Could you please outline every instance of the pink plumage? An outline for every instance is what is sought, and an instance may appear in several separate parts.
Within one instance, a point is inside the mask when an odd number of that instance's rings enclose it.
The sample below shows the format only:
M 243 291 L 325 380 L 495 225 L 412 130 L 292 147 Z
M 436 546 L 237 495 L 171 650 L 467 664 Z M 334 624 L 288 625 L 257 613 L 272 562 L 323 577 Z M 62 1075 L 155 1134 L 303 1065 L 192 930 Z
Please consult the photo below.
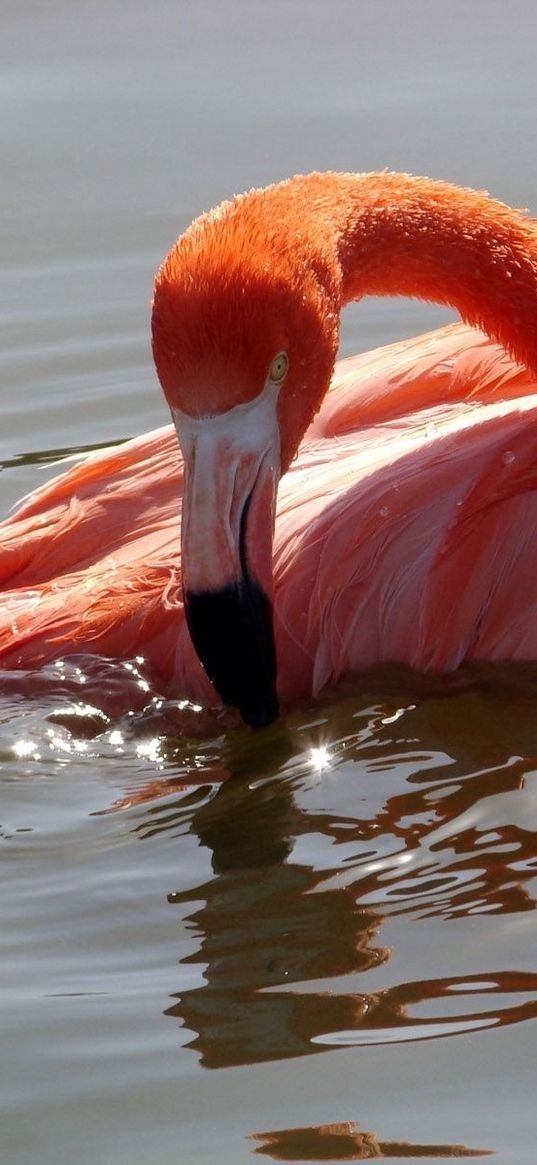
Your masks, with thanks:
M 537 659 L 537 400 L 535 380 L 479 332 L 457 325 L 342 362 L 337 367 L 332 387 L 280 486 L 273 555 L 275 624 L 279 692 L 284 703 L 319 690 L 329 681 L 381 661 L 399 661 L 421 670 L 449 670 L 470 659 Z M 171 426 L 88 457 L 34 493 L 1 526 L 0 577 L 0 666 L 27 669 L 72 653 L 87 652 L 122 658 L 142 655 L 172 695 L 212 704 L 218 700 L 191 646 L 182 603 L 179 540 L 183 464 Z

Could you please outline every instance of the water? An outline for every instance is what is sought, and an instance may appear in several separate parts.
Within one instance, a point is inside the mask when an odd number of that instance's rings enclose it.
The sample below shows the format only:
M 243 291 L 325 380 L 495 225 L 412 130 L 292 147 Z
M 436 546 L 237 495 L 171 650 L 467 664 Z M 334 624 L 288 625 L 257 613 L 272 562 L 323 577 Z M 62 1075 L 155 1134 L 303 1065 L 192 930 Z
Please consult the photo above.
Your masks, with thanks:
M 537 675 L 533 668 L 475 668 L 449 680 L 423 681 L 394 669 L 346 683 L 259 736 L 213 723 L 196 710 L 168 705 L 145 681 L 142 664 L 116 667 L 81 658 L 30 677 L 4 676 L 0 701 L 0 852 L 4 864 L 1 907 L 2 1161 L 9 1165 L 162 1165 L 247 1162 L 253 1153 L 270 1160 L 436 1159 L 488 1150 L 501 1165 L 535 1161 L 535 938 Z M 238 190 L 308 169 L 405 169 L 478 186 L 537 212 L 534 47 L 537 19 L 533 4 L 392 2 L 186 3 L 36 4 L 3 5 L 0 80 L 3 184 L 0 348 L 4 364 L 0 438 L 2 512 L 47 475 L 59 455 L 133 435 L 167 420 L 149 358 L 148 313 L 153 271 L 175 236 L 196 213 Z M 448 315 L 420 304 L 367 302 L 347 314 L 343 350 L 354 351 L 432 327 Z M 122 692 L 123 716 L 110 716 L 109 691 Z

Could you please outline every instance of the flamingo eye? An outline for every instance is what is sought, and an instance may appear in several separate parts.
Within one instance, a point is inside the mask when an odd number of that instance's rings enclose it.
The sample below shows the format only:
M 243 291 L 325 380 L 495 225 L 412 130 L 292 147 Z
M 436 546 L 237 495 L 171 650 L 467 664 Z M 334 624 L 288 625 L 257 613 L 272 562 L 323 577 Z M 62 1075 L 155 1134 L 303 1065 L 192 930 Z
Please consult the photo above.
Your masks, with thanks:
M 282 382 L 287 372 L 289 364 L 288 354 L 283 350 L 275 356 L 272 361 L 269 372 L 269 379 L 273 382 L 277 384 Z

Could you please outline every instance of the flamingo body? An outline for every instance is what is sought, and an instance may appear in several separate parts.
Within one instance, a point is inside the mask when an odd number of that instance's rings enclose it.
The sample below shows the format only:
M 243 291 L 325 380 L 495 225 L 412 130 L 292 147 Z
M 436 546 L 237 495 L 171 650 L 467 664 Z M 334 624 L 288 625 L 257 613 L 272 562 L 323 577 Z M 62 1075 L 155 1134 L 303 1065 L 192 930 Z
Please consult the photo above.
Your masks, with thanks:
M 383 661 L 400 661 L 420 670 L 450 670 L 471 659 L 537 659 L 537 383 L 483 334 L 456 324 L 423 337 L 338 363 L 329 393 L 280 486 L 273 553 L 275 629 L 280 697 L 285 703 L 319 691 L 328 681 Z M 172 426 L 88 457 L 33 493 L 0 528 L 0 667 L 29 669 L 72 653 L 89 652 L 123 659 L 141 655 L 173 695 L 210 704 L 218 699 L 192 647 L 184 614 L 178 541 L 183 465 Z

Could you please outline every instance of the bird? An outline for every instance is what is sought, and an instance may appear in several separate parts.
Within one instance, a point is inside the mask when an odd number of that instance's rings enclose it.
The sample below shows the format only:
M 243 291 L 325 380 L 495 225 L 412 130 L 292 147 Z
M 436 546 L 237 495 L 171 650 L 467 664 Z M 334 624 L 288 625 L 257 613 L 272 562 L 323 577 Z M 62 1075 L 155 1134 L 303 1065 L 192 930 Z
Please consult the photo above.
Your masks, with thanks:
M 174 698 L 235 707 L 251 728 L 269 726 L 292 701 L 318 694 L 328 683 L 381 662 L 399 662 L 423 672 L 452 671 L 471 660 L 537 660 L 537 226 L 529 215 L 479 192 L 442 181 L 387 172 L 362 174 L 323 172 L 301 175 L 235 197 L 197 218 L 175 242 L 156 274 L 152 308 L 152 354 L 173 424 L 89 455 L 31 494 L 0 526 L 0 669 L 35 668 L 70 654 L 88 652 L 122 659 L 142 657 Z M 410 296 L 455 307 L 462 322 L 336 363 L 342 306 L 369 294 Z

